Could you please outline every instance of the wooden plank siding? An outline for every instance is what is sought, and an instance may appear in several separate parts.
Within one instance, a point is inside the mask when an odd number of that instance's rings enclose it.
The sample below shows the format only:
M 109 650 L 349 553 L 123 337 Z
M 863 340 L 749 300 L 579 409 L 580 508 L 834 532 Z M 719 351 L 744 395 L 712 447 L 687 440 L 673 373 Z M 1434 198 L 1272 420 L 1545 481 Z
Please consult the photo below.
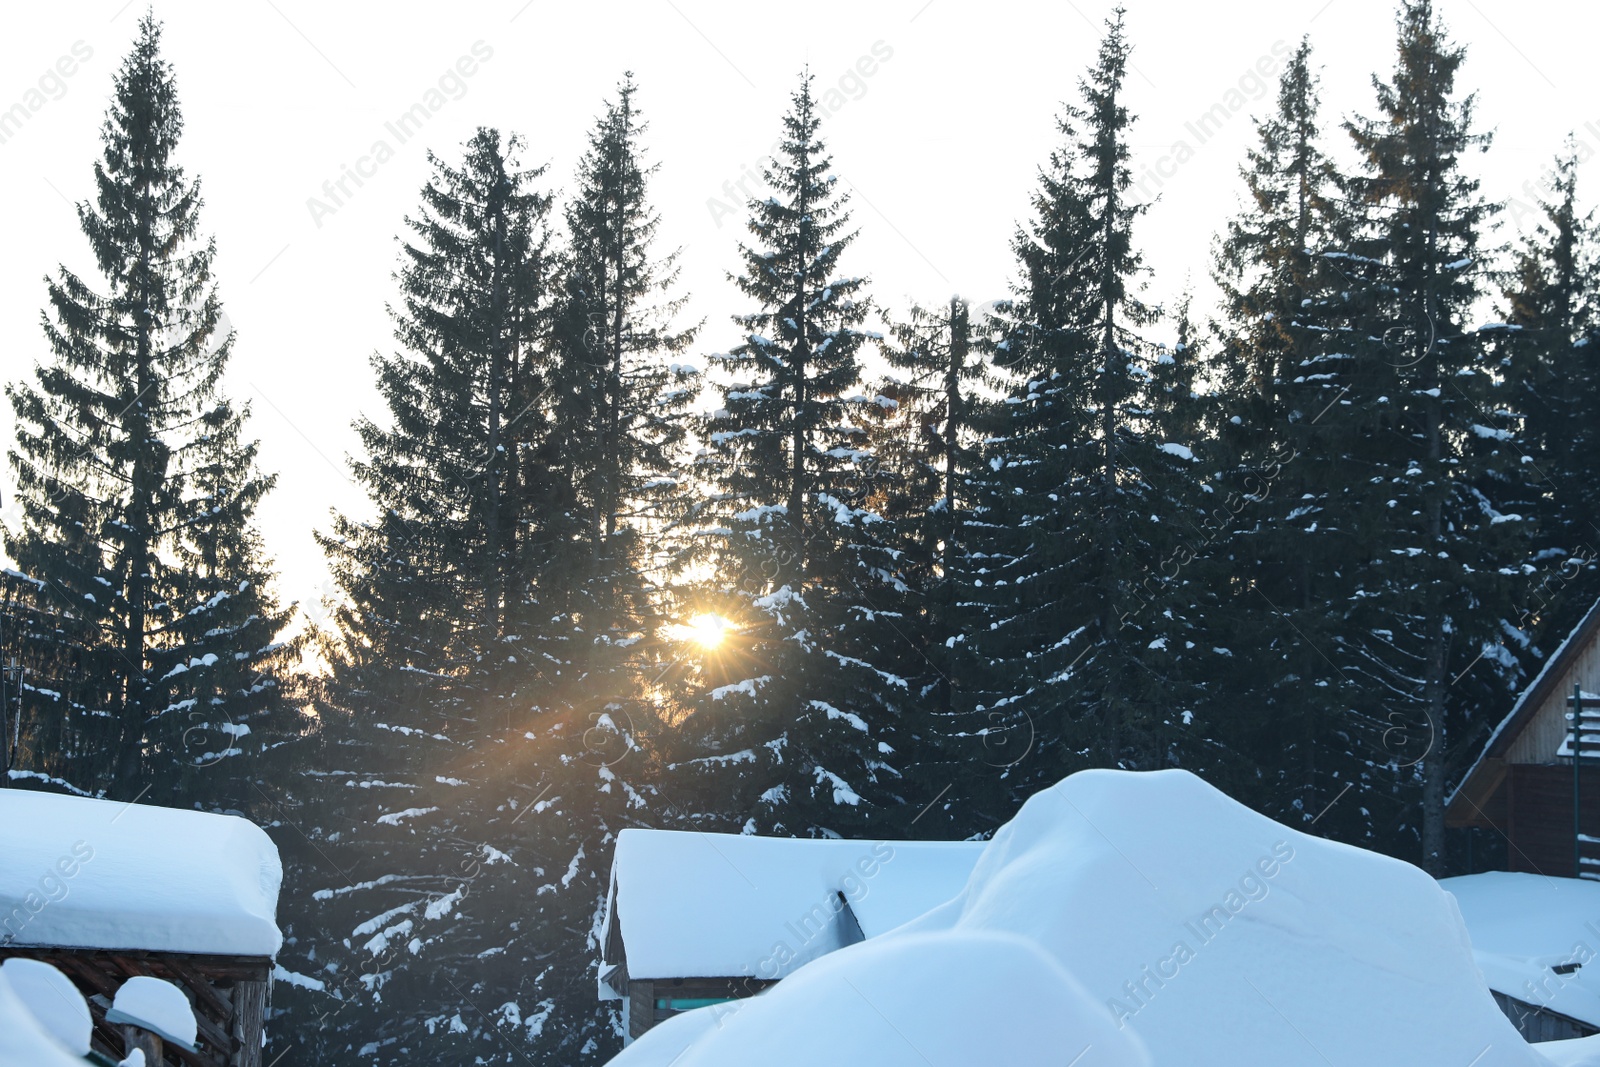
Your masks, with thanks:
M 1573 838 L 1572 770 L 1570 764 L 1538 765 L 1510 765 L 1505 781 L 1498 793 L 1506 809 L 1498 827 L 1510 841 L 1507 853 L 1508 868 L 1512 871 L 1573 878 Z M 1581 788 L 1583 833 L 1600 837 L 1600 767 L 1584 767 Z
M 653 984 L 651 980 L 632 978 L 628 984 L 629 1010 L 629 1038 L 637 1039 L 655 1025 Z
M 1539 764 L 1553 762 L 1569 730 L 1567 702 L 1571 695 L 1574 680 L 1581 681 L 1585 692 L 1594 692 L 1600 688 L 1600 635 L 1596 635 L 1578 648 L 1567 671 L 1536 706 L 1522 731 L 1510 741 L 1504 759 L 1513 764 Z

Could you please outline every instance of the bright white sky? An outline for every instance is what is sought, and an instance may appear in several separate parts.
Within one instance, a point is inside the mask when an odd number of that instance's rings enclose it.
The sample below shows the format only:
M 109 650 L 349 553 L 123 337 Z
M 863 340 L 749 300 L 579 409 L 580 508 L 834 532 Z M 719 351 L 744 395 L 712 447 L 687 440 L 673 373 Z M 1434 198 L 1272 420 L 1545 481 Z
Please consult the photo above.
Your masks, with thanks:
M 660 249 L 681 247 L 690 321 L 705 317 L 701 351 L 725 350 L 739 340 L 727 315 L 747 308 L 730 283 L 743 214 L 717 219 L 707 204 L 771 147 L 798 72 L 808 61 L 823 92 L 844 82 L 844 105 L 823 124 L 838 174 L 855 191 L 860 237 L 845 261 L 892 314 L 960 292 L 977 302 L 1002 295 L 1013 274 L 1008 242 L 1055 137 L 1054 117 L 1094 54 L 1110 4 L 1100 0 L 893 0 L 774 5 L 707 0 L 571 3 L 517 0 L 376 4 L 303 0 L 156 0 L 187 121 L 179 159 L 204 181 L 203 231 L 217 236 L 220 291 L 238 338 L 227 384 L 252 406 L 264 464 L 280 481 L 258 516 L 287 598 L 313 604 L 326 589 L 326 571 L 311 535 L 333 508 L 363 512 L 365 500 L 343 473 L 357 412 L 382 413 L 367 360 L 392 345 L 387 314 L 402 216 L 416 207 L 429 148 L 450 160 L 478 124 L 523 133 L 554 188 L 568 188 L 591 121 L 625 69 L 636 72 L 659 172 L 651 196 L 663 219 Z M 1211 237 L 1236 203 L 1238 166 L 1276 87 L 1250 81 L 1255 64 L 1310 32 L 1322 72 L 1326 125 L 1372 108 L 1371 73 L 1392 68 L 1393 24 L 1390 0 L 1130 0 L 1135 168 L 1155 167 L 1183 138 L 1195 153 L 1166 180 L 1140 231 L 1156 300 L 1171 298 L 1192 278 L 1205 303 Z M 113 72 L 129 46 L 144 0 L 79 0 L 11 8 L 0 45 L 0 112 L 18 102 L 81 40 L 93 53 L 0 148 L 0 203 L 10 204 L 0 265 L 0 377 L 13 382 L 46 355 L 39 327 L 44 275 L 61 262 L 93 279 L 92 263 L 70 203 L 92 197 L 92 167 Z M 1452 32 L 1470 46 L 1463 84 L 1479 93 L 1479 126 L 1497 133 L 1491 153 L 1473 160 L 1491 197 L 1526 199 L 1570 130 L 1600 151 L 1600 101 L 1589 90 L 1600 8 L 1570 0 L 1439 0 Z M 421 134 L 400 145 L 384 126 L 421 100 L 479 40 L 493 55 L 450 91 Z M 383 138 L 396 153 L 318 227 L 306 203 Z M 1185 128 L 1242 84 L 1246 104 L 1203 144 Z M 846 77 L 875 47 L 891 56 L 856 83 Z M 1590 162 L 1579 187 L 1592 204 L 1600 170 Z M 15 521 L 9 468 L 0 477 L 7 521 Z M 0 411 L 0 437 L 11 446 L 10 404 Z

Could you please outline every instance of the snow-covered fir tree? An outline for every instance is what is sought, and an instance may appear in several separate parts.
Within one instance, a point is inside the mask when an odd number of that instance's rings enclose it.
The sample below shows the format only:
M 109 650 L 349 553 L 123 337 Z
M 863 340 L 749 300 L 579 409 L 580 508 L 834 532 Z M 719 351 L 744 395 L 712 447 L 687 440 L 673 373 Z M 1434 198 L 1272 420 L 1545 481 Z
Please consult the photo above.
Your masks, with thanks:
M 1538 221 L 1513 252 L 1511 268 L 1500 288 L 1503 330 L 1493 333 L 1510 396 L 1507 405 L 1521 417 L 1520 445 L 1536 475 L 1529 498 L 1518 509 L 1541 514 L 1535 551 L 1542 566 L 1559 571 L 1569 564 L 1586 573 L 1600 552 L 1600 498 L 1596 494 L 1595 446 L 1600 443 L 1590 417 L 1600 393 L 1600 351 L 1591 346 L 1597 323 L 1595 302 L 1600 284 L 1600 251 L 1593 211 L 1583 212 L 1578 203 L 1578 148 L 1571 142 L 1550 168 L 1548 196 L 1537 203 Z M 1587 576 L 1568 594 L 1566 608 L 1549 613 L 1555 629 L 1566 632 L 1581 613 L 1583 596 L 1595 583 Z
M 1517 426 L 1500 398 L 1499 379 L 1471 317 L 1487 283 L 1485 233 L 1493 211 L 1464 167 L 1467 156 L 1488 146 L 1488 135 L 1473 131 L 1473 97 L 1458 95 L 1455 82 L 1465 52 L 1450 41 L 1431 0 L 1402 0 L 1397 18 L 1397 61 L 1392 79 L 1374 78 L 1378 114 L 1346 124 L 1363 163 L 1352 187 L 1364 216 L 1352 252 L 1367 266 L 1356 333 L 1371 340 L 1356 355 L 1368 363 L 1376 389 L 1351 399 L 1368 412 L 1371 472 L 1356 491 L 1356 535 L 1362 539 L 1343 639 L 1335 655 L 1344 669 L 1369 680 L 1369 692 L 1391 725 L 1389 756 L 1403 790 L 1415 786 L 1419 797 L 1400 833 L 1417 835 L 1424 869 L 1439 872 L 1445 863 L 1444 798 L 1452 772 L 1472 757 L 1463 744 L 1486 717 L 1483 693 L 1498 703 L 1516 682 L 1516 660 L 1503 649 L 1506 635 L 1521 638 L 1515 602 L 1523 575 L 1529 516 L 1500 508 L 1499 501 L 1528 499 L 1515 484 L 1530 476 L 1521 463 Z
M 285 965 L 324 984 L 303 997 L 338 1021 L 297 1034 L 306 1054 L 337 1060 L 353 1032 L 386 1047 L 404 1041 L 444 1053 L 461 1034 L 498 1040 L 499 1023 L 473 1013 L 472 1004 L 517 985 L 536 950 L 516 945 L 511 908 L 461 903 L 512 886 L 528 899 L 544 866 L 530 858 L 539 830 L 495 817 L 533 786 L 538 774 L 528 729 L 539 709 L 556 706 L 573 642 L 564 588 L 544 588 L 560 544 L 577 538 L 569 486 L 561 483 L 547 410 L 552 261 L 546 224 L 552 198 L 537 188 L 543 169 L 522 166 L 520 140 L 480 127 L 455 165 L 435 157 L 396 272 L 402 301 L 391 311 L 401 351 L 373 359 L 388 417 L 356 423 L 366 454 L 352 463 L 375 517 L 336 515 L 332 531 L 319 536 L 339 587 L 324 653 L 331 667 L 319 699 L 321 755 L 300 786 L 305 806 L 293 816 L 311 840 L 298 880 L 316 893 L 292 901 L 293 946 Z M 529 1036 L 512 1028 L 519 1049 Z
M 1215 654 L 1189 637 L 1187 605 L 1196 581 L 1185 557 L 1185 529 L 1197 519 L 1203 468 L 1194 463 L 1192 396 L 1175 393 L 1194 371 L 1182 368 L 1190 353 L 1154 343 L 1146 333 L 1159 314 L 1138 297 L 1143 270 L 1132 229 L 1143 208 L 1129 197 L 1128 113 L 1123 92 L 1130 49 L 1119 9 L 1080 88 L 1083 103 L 1067 107 L 1059 123 L 1062 142 L 1040 174 L 1033 218 L 1012 240 L 1021 270 L 1013 299 L 998 306 L 1004 329 L 993 358 L 1020 381 L 1006 401 L 1009 416 L 990 442 L 971 539 L 974 544 L 970 595 L 982 614 L 971 635 L 985 675 L 972 686 L 972 723 L 997 755 L 971 785 L 978 806 L 1004 818 L 1032 789 L 1077 767 L 1095 764 L 1152 767 L 1177 763 L 1192 695 L 1181 661 Z M 1165 662 L 1158 672 L 1144 665 L 1146 653 L 1160 653 Z M 1174 459 L 1195 473 L 1172 478 Z
M 683 357 L 696 331 L 674 324 L 685 298 L 674 294 L 678 253 L 657 253 L 658 218 L 648 191 L 656 166 L 647 162 L 644 121 L 632 75 L 626 75 L 592 127 L 565 213 L 567 245 L 553 328 L 553 421 L 559 436 L 559 463 L 572 492 L 578 533 L 542 581 L 563 584 L 572 605 L 572 662 L 555 704 L 529 720 L 540 795 L 497 809 L 493 819 L 523 827 L 522 836 L 537 835 L 541 873 L 531 904 L 507 894 L 499 912 L 526 926 L 525 940 L 545 947 L 533 977 L 522 982 L 523 1002 L 537 997 L 546 1015 L 538 1046 L 564 1063 L 602 1063 L 614 1053 L 621 1029 L 616 1003 L 595 1003 L 600 949 L 598 937 L 616 833 L 625 825 L 671 825 L 682 817 L 672 795 L 664 795 L 662 744 L 672 712 L 662 699 L 684 668 L 667 586 L 683 551 L 680 533 L 687 494 L 681 459 L 700 373 Z M 531 798 L 538 807 L 531 815 L 521 805 Z
M 883 348 L 892 372 L 877 393 L 895 402 L 873 430 L 872 440 L 884 477 L 882 515 L 893 527 L 900 556 L 899 572 L 907 586 L 903 675 L 908 679 L 912 697 L 902 729 L 913 756 L 904 767 L 907 791 L 919 812 L 956 776 L 969 774 L 973 760 L 988 754 L 981 737 L 969 730 L 962 711 L 964 673 L 970 668 L 970 603 L 966 597 L 973 476 L 982 462 L 981 443 L 996 415 L 995 397 L 1002 386 L 978 334 L 985 326 L 964 298 L 954 297 L 936 310 L 913 307 L 906 318 L 893 324 L 892 341 Z M 916 823 L 917 832 L 934 836 L 967 836 L 972 832 L 956 804 L 927 811 Z
M 743 271 L 733 279 L 757 309 L 734 318 L 742 333 L 740 345 L 710 360 L 720 379 L 718 405 L 704 421 L 695 473 L 711 487 L 698 517 L 711 574 L 691 608 L 720 616 L 733 624 L 725 640 L 704 659 L 688 720 L 685 769 L 702 771 L 696 810 L 713 812 L 732 827 L 801 836 L 851 834 L 899 802 L 894 738 L 909 682 L 884 665 L 900 660 L 903 589 L 886 523 L 873 509 L 878 475 L 867 442 L 868 409 L 891 401 L 862 393 L 861 351 L 874 337 L 863 326 L 870 309 L 863 278 L 844 273 L 841 260 L 854 239 L 847 202 L 819 133 L 821 118 L 809 73 L 803 77 L 783 122 L 783 143 L 764 175 L 774 195 L 750 202 L 749 242 L 739 248 Z
M 280 684 L 297 658 L 297 642 L 278 640 L 290 614 L 272 593 L 273 572 L 253 525 L 256 507 L 275 480 L 257 469 L 255 444 L 243 429 L 249 410 L 226 397 L 221 382 L 234 346 L 212 270 L 216 244 L 200 235 L 201 183 L 188 178 L 176 157 L 184 126 L 174 72 L 161 53 L 162 26 L 148 14 L 115 78 L 95 168 L 96 200 L 78 205 L 77 215 L 101 276 L 97 282 L 62 267 L 47 285 L 49 306 L 42 318 L 49 352 L 28 379 L 7 388 L 17 420 L 17 444 L 10 457 L 22 507 L 21 524 L 6 533 L 6 548 L 75 653 L 65 661 L 47 648 L 22 646 L 23 661 L 35 667 L 22 712 L 29 727 L 32 768 L 114 796 L 150 795 L 172 802 L 245 806 L 252 799 L 233 757 L 255 751 L 271 730 L 297 730 Z M 37 642 L 57 640 L 41 628 Z
M 1227 647 L 1252 650 L 1216 677 L 1216 693 L 1252 713 L 1246 727 L 1262 780 L 1243 789 L 1264 811 L 1354 840 L 1372 840 L 1372 803 L 1327 808 L 1348 786 L 1371 786 L 1387 722 L 1370 712 L 1364 679 L 1338 670 L 1326 653 L 1344 634 L 1351 575 L 1362 551 L 1351 489 L 1370 476 L 1370 401 L 1384 390 L 1370 379 L 1387 368 L 1355 321 L 1371 264 L 1350 254 L 1354 222 L 1345 202 L 1344 182 L 1322 145 L 1318 83 L 1309 42 L 1301 42 L 1281 75 L 1274 108 L 1257 125 L 1257 139 L 1243 168 L 1244 202 L 1218 244 L 1213 274 L 1224 296 L 1214 371 L 1219 409 L 1218 446 L 1227 471 L 1216 487 L 1229 505 L 1227 536 L 1217 542 L 1218 564 L 1233 578 L 1211 617 Z
M 543 171 L 519 165 L 520 142 L 480 129 L 459 168 L 437 160 L 398 276 L 406 303 L 394 317 L 404 352 L 377 361 L 390 420 L 358 424 L 370 456 L 356 466 L 380 517 L 370 523 L 341 516 L 324 540 L 341 586 L 317 797 L 308 807 L 326 815 L 322 893 L 306 918 L 314 935 L 296 946 L 305 965 L 333 962 L 343 1027 L 455 1056 L 467 1048 L 538 1049 L 572 1063 L 602 1063 L 617 1047 L 615 1010 L 595 1002 L 598 928 L 612 841 L 624 822 L 642 820 L 660 759 L 645 751 L 661 730 L 652 682 L 670 672 L 657 587 L 659 526 L 671 520 L 672 460 L 694 373 L 673 358 L 691 335 L 671 329 L 677 301 L 656 299 L 673 280 L 672 257 L 656 260 L 634 87 L 628 80 L 597 122 L 566 217 L 569 245 L 555 256 L 544 231 L 552 200 L 533 188 Z M 342 1041 L 336 1027 L 321 1047 L 329 1055 Z

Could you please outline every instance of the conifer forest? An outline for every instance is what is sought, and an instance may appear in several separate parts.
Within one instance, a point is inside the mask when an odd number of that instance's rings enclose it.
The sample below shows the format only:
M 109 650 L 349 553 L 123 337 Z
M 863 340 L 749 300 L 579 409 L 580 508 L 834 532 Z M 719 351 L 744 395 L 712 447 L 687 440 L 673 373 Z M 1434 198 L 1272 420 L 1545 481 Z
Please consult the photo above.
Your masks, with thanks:
M 387 330 L 361 351 L 315 349 L 379 398 L 348 417 L 356 447 L 330 460 L 353 488 L 334 508 L 262 459 L 260 435 L 274 415 L 228 372 L 236 343 L 220 249 L 185 127 L 185 104 L 206 92 L 169 53 L 175 18 L 133 8 L 133 46 L 76 76 L 73 92 L 101 94 L 98 149 L 64 165 L 91 177 L 71 248 L 7 247 L 41 283 L 7 300 L 35 341 L 3 356 L 9 410 L 0 609 L 5 786 L 241 815 L 267 830 L 284 864 L 266 1058 L 290 1064 L 507 1063 L 601 1065 L 623 1047 L 620 1004 L 597 998 L 606 894 L 618 832 L 634 827 L 804 838 L 986 841 L 1034 794 L 1083 768 L 1183 769 L 1285 827 L 1402 859 L 1439 878 L 1506 863 L 1496 834 L 1446 827 L 1446 800 L 1546 659 L 1600 594 L 1600 232 L 1579 169 L 1594 151 L 1578 131 L 1537 172 L 1524 227 L 1483 190 L 1480 165 L 1497 132 L 1479 121 L 1462 6 L 1401 0 L 1377 23 L 1388 54 L 1355 114 L 1324 107 L 1325 66 L 1317 28 L 1276 48 L 1262 94 L 1230 121 L 1249 128 L 1230 197 L 1215 200 L 1188 279 L 1153 277 L 1147 216 L 1193 137 L 1154 165 L 1130 97 L 1142 44 L 1121 7 L 1094 15 L 1089 63 L 1050 71 L 1056 118 L 1011 227 L 972 238 L 1009 252 L 1004 291 L 885 293 L 857 237 L 907 213 L 865 205 L 829 135 L 843 98 L 833 69 L 763 71 L 787 98 L 762 129 L 719 132 L 766 154 L 712 196 L 730 297 L 701 316 L 655 189 L 675 156 L 651 82 L 619 66 L 603 99 L 544 98 L 527 106 L 591 116 L 581 144 L 543 144 L 526 128 L 483 125 L 458 142 L 404 116 L 305 205 L 329 225 L 404 141 L 426 143 L 427 177 L 358 269 L 388 283 Z M 310 600 L 287 591 L 259 509 L 292 500 L 330 578 Z M 929 154 L 992 152 L 980 124 Z M 881 41 L 863 63 L 907 62 Z M 46 193 L 30 211 L 69 211 Z

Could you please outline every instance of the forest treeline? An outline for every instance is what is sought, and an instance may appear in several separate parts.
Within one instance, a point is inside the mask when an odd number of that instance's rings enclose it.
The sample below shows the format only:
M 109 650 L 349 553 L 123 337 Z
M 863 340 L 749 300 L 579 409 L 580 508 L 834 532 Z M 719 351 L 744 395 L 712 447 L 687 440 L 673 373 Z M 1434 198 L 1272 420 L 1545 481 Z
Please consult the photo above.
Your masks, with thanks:
M 1540 226 L 1506 245 L 1473 168 L 1489 141 L 1457 76 L 1463 57 L 1429 0 L 1400 0 L 1393 71 L 1375 78 L 1371 110 L 1341 123 L 1322 114 L 1311 42 L 1292 48 L 1241 168 L 1237 205 L 1219 205 L 1210 268 L 1224 299 L 1215 309 L 1150 304 L 1125 87 L 1130 48 L 1119 9 L 1058 121 L 1057 140 L 1009 241 L 1017 270 L 1006 300 L 893 309 L 875 301 L 810 77 L 800 77 L 739 237 L 732 321 L 687 322 L 675 251 L 660 247 L 644 96 L 629 74 L 602 105 L 564 198 L 517 134 L 486 128 L 440 154 L 400 232 L 392 345 L 370 359 L 383 407 L 360 417 L 350 472 L 370 506 L 326 519 L 316 533 L 337 585 L 322 623 L 297 636 L 254 521 L 262 496 L 296 487 L 261 470 L 246 405 L 223 388 L 231 347 L 197 180 L 179 165 L 183 117 L 158 23 L 148 16 L 114 81 L 92 199 L 76 209 L 97 270 L 48 276 L 34 371 L 9 384 L 19 518 L 6 527 L 2 654 L 24 668 L 7 676 L 13 784 L 244 813 L 269 827 L 287 862 L 270 1053 L 323 1064 L 384 1064 L 418 1056 L 599 1064 L 619 1045 L 616 1005 L 597 1001 L 599 923 L 615 833 L 630 825 L 800 836 L 975 838 L 994 832 L 1033 791 L 1083 767 L 1186 768 L 1286 825 L 1400 856 L 1437 873 L 1464 869 L 1467 843 L 1444 828 L 1446 794 L 1595 588 L 1592 545 L 1600 535 L 1595 227 L 1575 183 L 1587 146 L 1572 140 L 1543 185 Z

